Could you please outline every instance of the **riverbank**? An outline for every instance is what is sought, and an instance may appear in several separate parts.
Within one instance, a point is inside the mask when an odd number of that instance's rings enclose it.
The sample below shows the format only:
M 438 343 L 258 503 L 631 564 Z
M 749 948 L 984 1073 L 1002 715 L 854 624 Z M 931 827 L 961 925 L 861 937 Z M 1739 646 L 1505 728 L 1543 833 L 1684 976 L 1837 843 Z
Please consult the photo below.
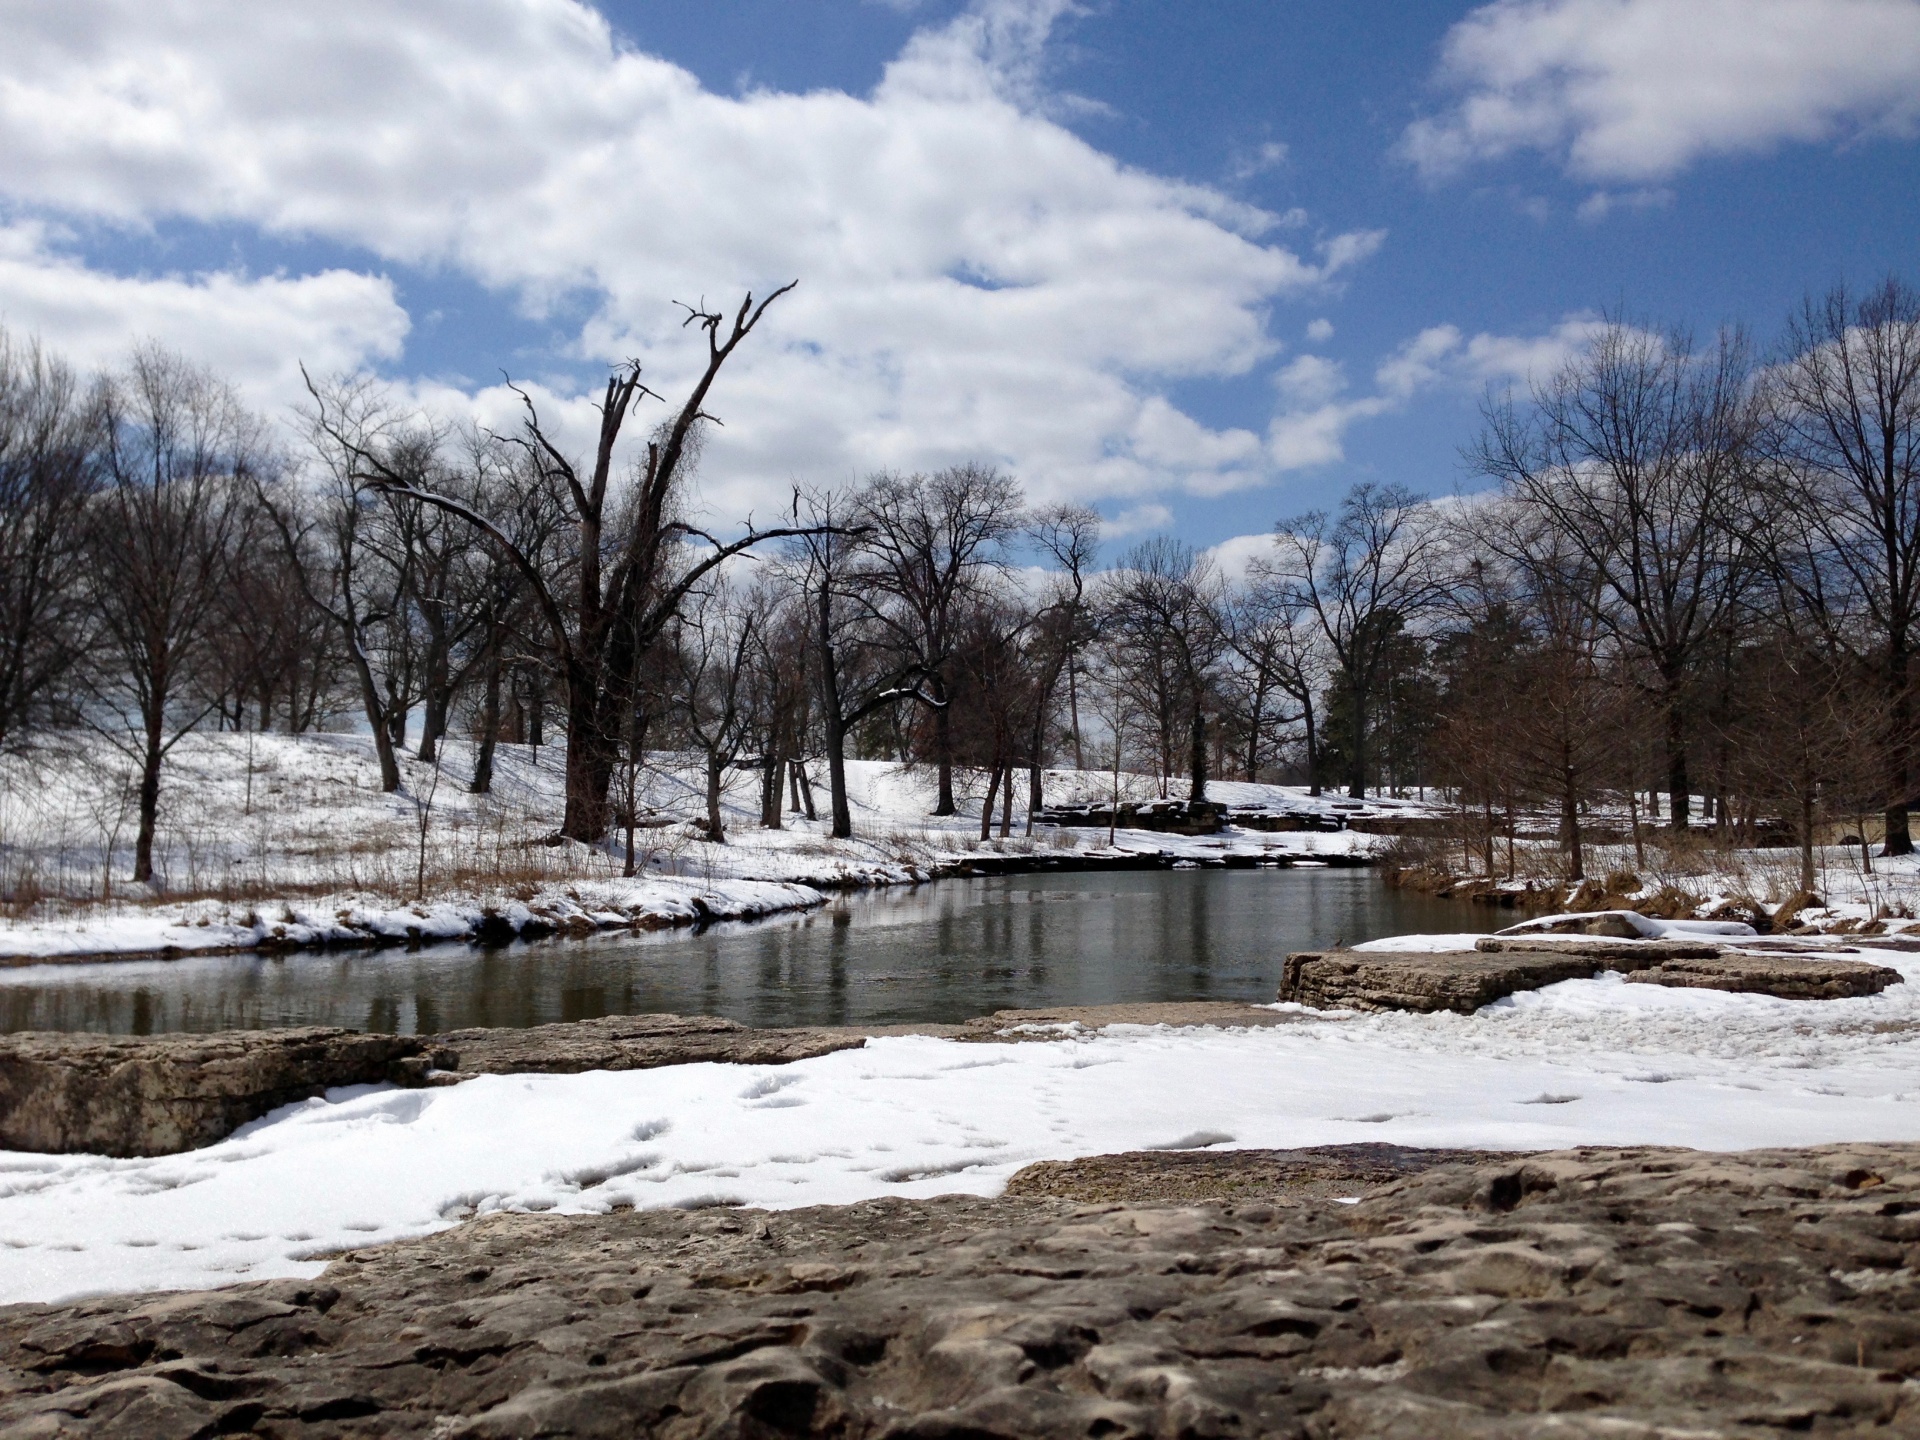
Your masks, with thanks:
M 1664 847 L 1649 845 L 1638 857 L 1631 846 L 1591 847 L 1588 878 L 1571 882 L 1557 872 L 1558 850 L 1548 842 L 1524 842 L 1513 875 L 1490 877 L 1432 843 L 1415 841 L 1382 856 L 1381 873 L 1387 884 L 1431 897 L 1529 914 L 1631 910 L 1653 918 L 1744 923 L 1762 934 L 1877 936 L 1920 932 L 1920 857 L 1871 857 L 1868 870 L 1856 846 L 1824 847 L 1816 852 L 1817 889 L 1802 889 L 1798 851 L 1725 849 L 1700 839 Z
M 1006 838 L 979 839 L 980 776 L 959 775 L 960 814 L 934 818 L 932 774 L 882 761 L 849 764 L 855 838 L 840 841 L 797 811 L 776 830 L 758 827 L 757 775 L 739 773 L 726 794 L 727 843 L 706 839 L 696 769 L 685 757 L 653 755 L 641 781 L 632 878 L 622 831 L 598 847 L 555 841 L 565 758 L 552 747 L 499 747 L 493 794 L 467 794 L 468 749 L 455 741 L 435 767 L 409 761 L 405 793 L 378 792 L 370 745 L 357 736 L 190 735 L 175 753 L 154 886 L 125 884 L 125 794 L 113 790 L 112 752 L 83 736 L 35 756 L 0 759 L 0 964 L 462 941 L 483 942 L 678 926 L 812 908 L 839 890 L 918 884 L 944 877 L 1082 870 L 1368 864 L 1396 842 L 1388 832 L 1431 814 L 1416 801 L 1355 802 L 1276 786 L 1216 783 L 1217 798 L 1250 823 L 1199 836 L 1102 826 L 1038 825 L 1030 836 L 1017 806 Z M 1053 770 L 1045 776 L 1048 803 L 1069 806 L 1112 795 L 1112 776 Z M 1150 801 L 1156 787 L 1144 777 L 1123 776 L 1122 794 Z

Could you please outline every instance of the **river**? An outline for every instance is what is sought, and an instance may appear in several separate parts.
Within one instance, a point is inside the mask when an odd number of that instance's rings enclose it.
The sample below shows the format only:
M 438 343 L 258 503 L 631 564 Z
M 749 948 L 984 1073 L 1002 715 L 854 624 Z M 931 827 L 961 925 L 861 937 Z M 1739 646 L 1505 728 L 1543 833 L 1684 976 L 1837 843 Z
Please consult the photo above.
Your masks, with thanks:
M 482 947 L 464 945 L 28 967 L 0 972 L 0 1013 L 7 1031 L 35 1029 L 143 1034 L 324 1024 L 396 1033 L 424 1033 L 470 1026 L 512 1027 L 645 1012 L 705 1013 L 763 1026 L 953 1022 L 1005 1008 L 1185 1000 L 1273 1000 L 1285 953 L 1401 933 L 1490 929 L 1510 918 L 1498 910 L 1392 889 L 1367 869 L 1188 870 L 992 877 L 851 894 L 811 913 L 686 930 Z

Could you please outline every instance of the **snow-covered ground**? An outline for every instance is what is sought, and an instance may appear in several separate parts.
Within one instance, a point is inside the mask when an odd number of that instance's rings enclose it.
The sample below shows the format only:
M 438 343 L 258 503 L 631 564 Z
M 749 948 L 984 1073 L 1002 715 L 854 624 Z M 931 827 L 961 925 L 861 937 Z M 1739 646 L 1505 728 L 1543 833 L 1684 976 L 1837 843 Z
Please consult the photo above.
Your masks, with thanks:
M 728 844 L 706 842 L 688 822 L 705 814 L 697 767 L 689 757 L 655 754 L 640 779 L 640 808 L 654 822 L 636 833 L 642 884 L 621 880 L 623 835 L 602 847 L 542 844 L 557 828 L 563 807 L 563 754 L 555 747 L 499 746 L 492 795 L 470 795 L 471 747 L 453 740 L 438 767 L 407 761 L 404 793 L 381 793 L 370 738 L 350 735 L 207 735 L 186 736 L 166 769 L 154 888 L 128 886 L 134 823 L 125 760 L 97 737 L 70 736 L 34 755 L 0 758 L 0 896 L 16 902 L 0 926 L 0 957 L 28 958 L 244 948 L 261 942 L 466 934 L 483 911 L 529 906 L 560 919 L 592 911 L 605 923 L 685 920 L 695 899 L 718 916 L 818 903 L 818 888 L 912 882 L 967 854 L 1107 850 L 1106 830 L 1041 828 L 1025 836 L 1024 776 L 1017 783 L 1013 830 L 1008 840 L 978 840 L 982 777 L 963 771 L 959 816 L 934 818 L 932 772 L 885 762 L 849 762 L 855 839 L 835 842 L 821 822 L 790 814 L 780 831 L 758 827 L 758 775 L 739 772 L 725 796 Z M 1379 850 L 1385 837 L 1349 831 L 1259 832 L 1234 829 L 1215 837 L 1178 837 L 1138 829 L 1118 832 L 1113 850 L 1184 857 L 1345 857 Z M 1364 804 L 1283 787 L 1216 782 L 1214 799 L 1323 816 L 1429 814 L 1418 802 L 1385 799 Z M 1111 795 L 1111 775 L 1067 770 L 1047 773 L 1047 803 L 1101 800 Z M 1158 789 L 1148 777 L 1122 776 L 1123 797 L 1152 798 Z M 773 890 L 729 883 L 747 881 L 788 887 L 785 901 Z
M 1036 1160 L 1154 1147 L 1279 1147 L 1375 1140 L 1427 1145 L 1530 1149 L 1585 1143 L 1658 1143 L 1724 1149 L 1848 1140 L 1920 1140 L 1920 957 L 1874 952 L 1908 979 L 1873 998 L 1812 1003 L 1625 983 L 1610 975 L 1516 995 L 1469 1016 L 1290 1012 L 1296 1023 L 1258 1030 L 1112 1029 L 1052 1043 L 966 1043 L 914 1036 L 870 1041 L 865 1048 L 781 1067 L 694 1065 L 640 1072 L 488 1077 L 440 1090 L 354 1089 L 279 1111 L 207 1150 L 154 1160 L 0 1154 L 0 1301 L 317 1274 L 327 1253 L 439 1229 L 475 1213 L 508 1208 L 572 1213 L 731 1202 L 785 1208 L 890 1194 L 995 1193 L 1016 1168 Z

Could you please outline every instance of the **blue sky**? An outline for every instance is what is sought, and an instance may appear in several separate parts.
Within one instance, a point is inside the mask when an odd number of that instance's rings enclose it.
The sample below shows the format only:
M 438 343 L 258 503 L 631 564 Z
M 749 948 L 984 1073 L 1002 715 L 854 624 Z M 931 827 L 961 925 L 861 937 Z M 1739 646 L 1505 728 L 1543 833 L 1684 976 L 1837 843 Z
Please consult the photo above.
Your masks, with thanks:
M 1084 499 L 1115 519 L 1115 543 L 1163 527 L 1203 545 L 1257 532 L 1366 478 L 1442 493 L 1466 482 L 1456 459 L 1486 385 L 1518 384 L 1568 355 L 1603 308 L 1654 321 L 1747 322 L 1764 344 L 1807 290 L 1920 271 L 1920 4 L 1913 0 L 1503 0 L 1495 5 L 1022 0 L 897 4 L 860 0 L 621 0 L 591 12 L 570 0 L 356 1 L 259 9 L 211 0 L 187 18 L 119 0 L 16 8 L 0 93 L 0 317 L 94 364 L 151 333 L 228 370 L 263 409 L 285 414 L 301 359 L 316 369 L 376 369 L 404 403 L 498 418 L 502 368 L 533 382 L 558 417 L 582 425 L 581 391 L 611 358 L 638 353 L 669 387 L 689 358 L 667 302 L 801 278 L 723 392 L 706 498 L 723 519 L 769 505 L 792 479 L 839 484 L 867 470 L 983 454 L 1017 469 L 1038 494 Z

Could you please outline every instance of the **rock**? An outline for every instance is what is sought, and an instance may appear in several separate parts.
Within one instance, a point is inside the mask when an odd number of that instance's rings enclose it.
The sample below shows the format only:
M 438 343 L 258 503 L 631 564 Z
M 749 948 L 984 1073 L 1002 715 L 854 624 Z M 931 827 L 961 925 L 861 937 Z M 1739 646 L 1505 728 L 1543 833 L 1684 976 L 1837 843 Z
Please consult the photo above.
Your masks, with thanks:
M 1156 1002 L 998 1011 L 953 1028 L 957 1038 L 986 1041 L 1059 1039 L 1072 1030 L 1097 1030 L 1112 1025 L 1163 1025 L 1179 1027 L 1261 1028 L 1295 1022 L 1295 1017 L 1246 1002 Z M 910 1033 L 926 1033 L 930 1027 L 903 1027 Z
M 1316 1440 L 1910 1434 L 1920 1431 L 1919 1146 L 1848 1145 L 1720 1156 L 1664 1149 L 1584 1150 L 1434 1167 L 1366 1192 L 1355 1205 L 1270 1203 L 1167 1207 L 954 1197 L 769 1213 L 718 1210 L 569 1217 L 502 1215 L 335 1261 L 319 1280 L 258 1283 L 202 1294 L 110 1298 L 0 1310 L 0 1431 L 20 1435 L 181 1437 L 243 1431 L 303 1440 L 548 1437 L 971 1437 L 1316 1436 Z
M 422 1050 L 419 1039 L 324 1028 L 147 1037 L 31 1032 L 0 1035 L 0 1149 L 55 1153 L 87 1152 L 122 1157 L 163 1155 L 207 1145 L 278 1106 L 317 1095 L 334 1086 L 410 1079 L 406 1062 Z
M 1080 1202 L 1154 1205 L 1263 1200 L 1291 1204 L 1354 1197 L 1363 1191 L 1439 1165 L 1477 1162 L 1499 1157 L 1486 1152 L 1408 1147 L 1382 1143 L 1362 1143 L 1286 1150 L 1220 1150 L 1204 1148 L 1123 1153 L 1035 1163 L 1020 1170 L 1009 1181 L 1004 1195 L 1014 1198 L 1055 1198 Z
M 1595 969 L 1607 968 L 1628 972 L 1667 959 L 1699 958 L 1708 960 L 1721 954 L 1726 946 L 1723 942 L 1684 940 L 1631 940 L 1555 934 L 1529 934 L 1511 935 L 1503 933 L 1478 939 L 1474 948 L 1482 953 L 1549 952 L 1587 957 L 1595 961 Z
M 1625 976 L 1629 982 L 1769 995 L 1789 999 L 1820 1000 L 1860 997 L 1877 993 L 1904 980 L 1899 970 L 1867 963 L 1806 955 L 1751 955 L 1728 952 L 1712 959 L 1673 958 Z
M 579 1073 L 591 1070 L 628 1070 L 713 1061 L 752 1064 L 785 1063 L 864 1045 L 865 1031 L 823 1029 L 753 1029 L 715 1016 L 646 1015 L 609 1017 L 516 1029 L 498 1028 L 470 1029 L 435 1034 L 424 1043 L 440 1073 L 432 1078 L 442 1084 L 476 1074 Z
M 1609 910 L 1586 913 L 1545 917 L 1525 922 L 1498 932 L 1502 936 L 1529 934 L 1581 935 L 1622 939 L 1649 938 L 1652 929 L 1635 911 Z
M 1286 958 L 1277 998 L 1321 1009 L 1404 1010 L 1426 1013 L 1447 1010 L 1466 1015 L 1508 994 L 1597 973 L 1598 961 L 1583 954 L 1521 948 L 1507 953 L 1330 951 L 1293 953 Z

